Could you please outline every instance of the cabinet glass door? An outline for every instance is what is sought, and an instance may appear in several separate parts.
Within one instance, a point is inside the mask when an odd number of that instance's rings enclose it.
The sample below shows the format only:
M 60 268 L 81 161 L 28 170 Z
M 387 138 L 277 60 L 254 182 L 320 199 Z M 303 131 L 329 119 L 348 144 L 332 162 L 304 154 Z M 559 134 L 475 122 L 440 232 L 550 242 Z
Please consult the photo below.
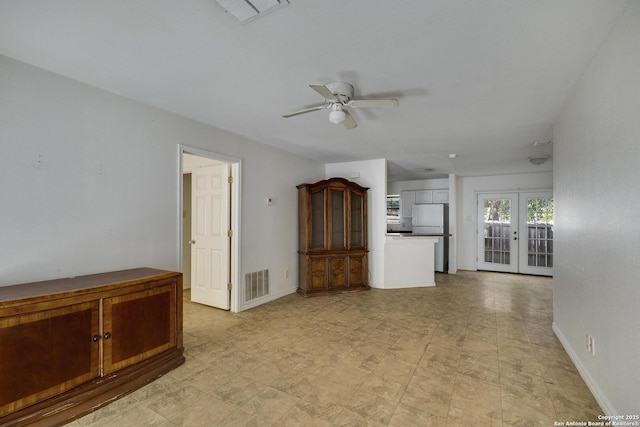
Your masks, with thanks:
M 345 248 L 345 191 L 331 190 L 331 248 Z
M 316 248 L 326 248 L 325 237 L 325 190 L 311 193 L 311 247 Z
M 362 195 L 351 192 L 351 236 L 350 234 L 351 241 L 351 247 L 363 247 L 364 237 L 364 212 L 363 199 Z

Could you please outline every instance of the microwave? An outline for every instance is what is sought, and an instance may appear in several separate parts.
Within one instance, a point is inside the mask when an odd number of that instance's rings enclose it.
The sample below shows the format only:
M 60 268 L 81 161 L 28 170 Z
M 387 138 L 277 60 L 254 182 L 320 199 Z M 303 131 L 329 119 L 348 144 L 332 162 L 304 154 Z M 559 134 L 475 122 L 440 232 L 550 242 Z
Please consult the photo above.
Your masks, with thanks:
M 400 195 L 387 195 L 386 199 L 387 209 L 386 220 L 387 224 L 400 224 Z

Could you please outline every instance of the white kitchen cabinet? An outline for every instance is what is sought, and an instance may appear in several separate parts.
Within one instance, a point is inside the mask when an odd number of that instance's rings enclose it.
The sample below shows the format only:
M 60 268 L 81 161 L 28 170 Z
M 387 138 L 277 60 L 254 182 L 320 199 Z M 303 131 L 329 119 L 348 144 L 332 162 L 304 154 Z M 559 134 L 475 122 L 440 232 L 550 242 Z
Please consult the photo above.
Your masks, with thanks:
M 441 189 L 439 190 L 433 190 L 433 203 L 448 203 L 449 201 L 449 190 L 447 189 Z
M 412 218 L 412 208 L 416 201 L 416 191 L 402 191 L 401 194 L 400 206 L 402 218 Z
M 433 190 L 416 190 L 416 204 L 426 204 L 433 203 Z
M 400 205 L 401 214 L 402 218 L 412 218 L 412 208 L 414 204 L 449 203 L 449 189 L 437 189 L 435 190 L 406 190 L 401 192 Z

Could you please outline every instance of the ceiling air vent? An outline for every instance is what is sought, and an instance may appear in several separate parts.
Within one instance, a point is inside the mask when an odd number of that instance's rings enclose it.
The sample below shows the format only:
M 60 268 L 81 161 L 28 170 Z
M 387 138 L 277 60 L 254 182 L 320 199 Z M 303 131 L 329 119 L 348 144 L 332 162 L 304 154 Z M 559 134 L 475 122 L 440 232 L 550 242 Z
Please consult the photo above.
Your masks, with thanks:
M 250 21 L 288 4 L 288 0 L 216 0 L 227 12 L 243 23 Z

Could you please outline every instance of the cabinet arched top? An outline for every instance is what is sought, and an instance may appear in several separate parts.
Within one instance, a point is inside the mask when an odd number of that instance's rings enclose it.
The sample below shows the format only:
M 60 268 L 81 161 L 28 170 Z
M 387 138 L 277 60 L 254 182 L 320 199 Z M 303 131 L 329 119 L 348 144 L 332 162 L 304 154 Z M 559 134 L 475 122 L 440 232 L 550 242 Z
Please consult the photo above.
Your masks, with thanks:
M 322 180 L 315 183 L 304 183 L 297 186 L 298 189 L 305 188 L 312 190 L 315 188 L 325 188 L 329 187 L 338 188 L 348 188 L 359 191 L 365 192 L 370 188 L 364 187 L 355 182 L 350 181 L 344 178 L 338 177 L 334 177 L 328 179 Z

